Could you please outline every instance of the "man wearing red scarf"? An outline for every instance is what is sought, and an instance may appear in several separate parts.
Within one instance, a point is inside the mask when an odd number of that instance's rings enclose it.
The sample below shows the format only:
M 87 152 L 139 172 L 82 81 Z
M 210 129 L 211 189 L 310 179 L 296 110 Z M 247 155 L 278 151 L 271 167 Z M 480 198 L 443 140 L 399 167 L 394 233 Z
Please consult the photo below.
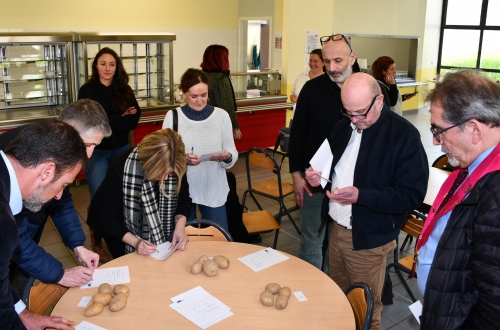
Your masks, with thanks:
M 424 297 L 424 302 L 421 320 L 421 329 L 498 329 L 500 322 L 500 138 L 500 85 L 470 69 L 447 74 L 426 99 L 430 101 L 431 127 L 434 145 L 441 145 L 451 165 L 458 166 L 443 185 L 432 206 L 416 246 L 419 250 L 417 262 L 418 286 Z

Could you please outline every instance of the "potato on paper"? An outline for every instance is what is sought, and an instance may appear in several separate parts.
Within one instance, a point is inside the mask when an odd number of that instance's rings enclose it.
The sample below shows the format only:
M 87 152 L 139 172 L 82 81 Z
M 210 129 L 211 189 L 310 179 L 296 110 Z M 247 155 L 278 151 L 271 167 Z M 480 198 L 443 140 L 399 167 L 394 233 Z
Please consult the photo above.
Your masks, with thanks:
M 128 297 L 130 293 L 130 289 L 125 285 L 121 284 L 117 285 L 116 284 L 113 288 L 113 294 L 117 295 L 121 293 L 124 293 Z
M 291 296 L 291 289 L 288 287 L 282 287 L 279 291 L 279 295 L 287 296 L 289 299 Z
M 104 307 L 101 303 L 95 303 L 91 305 L 85 310 L 84 315 L 90 317 L 90 316 L 94 316 L 99 314 L 103 311 Z
M 274 298 L 273 293 L 268 290 L 264 290 L 260 295 L 260 300 L 263 305 L 270 307 L 274 305 Z
M 278 309 L 284 309 L 287 307 L 288 303 L 288 297 L 283 295 L 279 295 L 276 300 L 275 303 L 275 307 Z
M 210 259 L 205 255 L 203 255 L 197 260 L 203 264 L 206 263 L 204 262 Z
M 265 289 L 273 293 L 271 294 L 277 294 L 281 288 L 282 287 L 278 284 L 276 283 L 270 283 L 266 285 Z
M 110 293 L 97 293 L 93 298 L 93 302 L 96 303 L 100 303 L 104 306 L 108 305 L 111 300 L 113 297 L 114 296 Z
M 109 310 L 113 312 L 116 312 L 121 310 L 126 306 L 127 302 L 127 295 L 124 293 L 120 293 L 117 295 L 110 301 L 109 306 Z
M 100 293 L 112 293 L 112 287 L 111 285 L 107 283 L 104 283 L 99 286 L 98 291 Z
M 208 259 L 210 260 L 205 261 L 203 265 L 203 270 L 206 275 L 210 277 L 216 276 L 218 273 L 219 269 L 218 265 L 215 261 Z
M 197 275 L 203 270 L 203 264 L 201 262 L 197 261 L 192 265 L 190 270 L 192 274 Z
M 218 264 L 219 268 L 223 269 L 227 269 L 230 265 L 230 263 L 229 259 L 221 255 L 218 255 L 214 257 L 213 260 Z

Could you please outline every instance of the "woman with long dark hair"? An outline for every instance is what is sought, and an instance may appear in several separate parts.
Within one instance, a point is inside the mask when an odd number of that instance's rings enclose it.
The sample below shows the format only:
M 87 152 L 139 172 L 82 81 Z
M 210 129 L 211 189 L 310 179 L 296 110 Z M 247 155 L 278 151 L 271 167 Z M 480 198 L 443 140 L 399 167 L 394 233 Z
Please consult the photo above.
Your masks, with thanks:
M 225 46 L 219 45 L 209 45 L 206 49 L 203 55 L 203 60 L 200 65 L 208 80 L 209 89 L 208 104 L 225 110 L 229 115 L 231 120 L 233 131 L 233 136 L 237 139 L 241 139 L 242 135 L 239 124 L 236 120 L 237 116 L 236 111 L 237 109 L 233 87 L 229 77 L 230 73 L 229 52 Z
M 89 165 L 85 171 L 90 193 L 91 202 L 97 190 L 104 179 L 111 159 L 121 152 L 129 148 L 128 136 L 130 131 L 134 130 L 138 123 L 141 112 L 133 91 L 128 84 L 129 78 L 117 53 L 106 46 L 97 53 L 92 63 L 92 73 L 90 79 L 79 89 L 78 100 L 87 98 L 96 101 L 101 104 L 106 113 L 112 132 L 111 136 L 103 139 L 101 143 L 95 149 L 89 161 Z M 109 257 L 102 248 L 100 240 L 94 242 L 94 231 L 90 230 L 91 243 L 93 251 L 99 254 L 102 261 L 106 261 Z

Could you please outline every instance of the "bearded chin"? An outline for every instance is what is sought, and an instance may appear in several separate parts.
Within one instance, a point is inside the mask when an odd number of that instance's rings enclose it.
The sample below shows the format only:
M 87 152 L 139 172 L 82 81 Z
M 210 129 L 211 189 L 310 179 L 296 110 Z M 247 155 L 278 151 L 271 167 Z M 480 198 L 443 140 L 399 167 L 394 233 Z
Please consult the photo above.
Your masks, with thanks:
M 442 148 L 442 152 L 446 154 L 448 158 L 448 162 L 451 166 L 456 167 L 460 165 L 460 164 L 459 160 L 458 160 L 451 155 L 451 151 L 446 148 L 443 145 Z

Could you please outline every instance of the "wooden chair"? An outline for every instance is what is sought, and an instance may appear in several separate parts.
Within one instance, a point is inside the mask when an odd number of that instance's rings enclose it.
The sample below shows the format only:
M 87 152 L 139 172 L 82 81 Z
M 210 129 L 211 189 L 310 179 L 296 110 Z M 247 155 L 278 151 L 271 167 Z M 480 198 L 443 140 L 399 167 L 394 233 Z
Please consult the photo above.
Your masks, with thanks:
M 246 165 L 248 185 L 248 189 L 243 193 L 242 205 L 245 209 L 245 203 L 247 194 L 249 194 L 261 212 L 263 209 L 255 197 L 255 194 L 277 201 L 279 205 L 279 211 L 276 220 L 280 226 L 282 215 L 286 214 L 295 228 L 298 234 L 301 234 L 299 229 L 292 217 L 289 211 L 284 204 L 284 198 L 294 193 L 293 185 L 282 181 L 281 178 L 281 168 L 273 157 L 269 154 L 267 150 L 256 148 L 252 148 L 248 150 L 246 158 Z M 252 172 L 251 167 L 258 167 L 268 170 L 269 175 L 276 175 L 276 178 L 272 178 L 257 184 L 252 184 Z M 266 213 L 259 213 L 252 215 L 244 215 L 244 223 L 246 218 L 248 223 L 255 223 L 249 219 L 255 220 L 259 215 L 259 218 L 270 220 Z M 274 248 L 276 247 L 279 229 L 276 229 Z M 252 229 L 246 228 L 250 233 Z M 270 231 L 275 229 L 270 229 Z
M 257 211 L 247 212 L 243 213 L 242 218 L 244 224 L 247 230 L 250 235 L 258 234 L 272 231 L 276 229 L 276 232 L 273 247 L 275 249 L 277 244 L 278 234 L 280 229 L 280 225 L 269 211 L 265 210 Z
M 356 330 L 368 330 L 370 327 L 373 315 L 374 301 L 373 295 L 370 287 L 366 283 L 358 282 L 353 284 L 349 287 L 345 293 L 351 305 L 353 310 L 356 323 Z
M 393 268 L 413 302 L 416 302 L 416 299 L 401 273 L 402 272 L 409 274 L 412 268 L 413 262 L 415 259 L 415 254 L 399 259 L 398 255 L 398 251 L 397 247 L 394 251 L 394 261 L 386 267 L 386 281 L 389 274 L 390 269 Z M 407 219 L 401 230 L 402 231 L 415 238 L 418 238 L 422 229 L 424 222 L 425 216 L 415 211 L 408 214 Z
M 54 306 L 68 289 L 67 287 L 62 286 L 58 284 L 51 284 L 40 282 L 37 284 L 33 285 L 36 279 L 34 277 L 30 277 L 25 287 L 23 295 L 23 301 L 26 305 L 29 311 L 33 312 L 40 315 L 44 315 L 49 309 Z
M 188 237 L 190 241 L 225 241 L 234 242 L 234 241 L 230 234 L 222 227 L 217 223 L 213 221 L 204 219 L 196 219 L 187 222 L 185 230 Z

